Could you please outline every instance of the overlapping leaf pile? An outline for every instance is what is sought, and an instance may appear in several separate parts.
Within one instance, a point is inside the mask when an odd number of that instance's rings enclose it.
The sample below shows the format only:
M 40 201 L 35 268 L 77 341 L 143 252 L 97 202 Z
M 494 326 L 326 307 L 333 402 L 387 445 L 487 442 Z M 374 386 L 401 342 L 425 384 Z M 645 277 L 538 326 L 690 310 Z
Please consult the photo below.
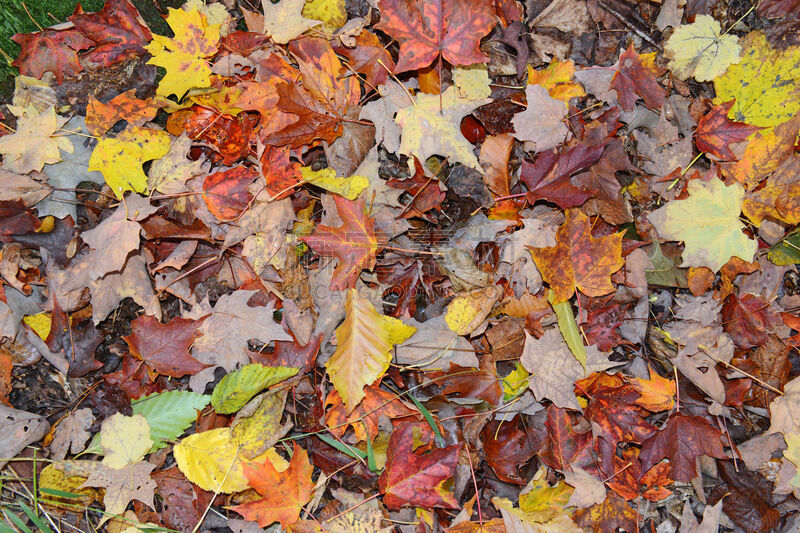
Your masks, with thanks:
M 579 532 L 797 531 L 800 506 L 800 359 L 800 288 L 794 266 L 800 262 L 800 59 L 798 1 L 764 0 L 748 12 L 715 0 L 680 2 L 461 0 L 265 0 L 256 12 L 251 2 L 190 2 L 165 14 L 174 36 L 153 35 L 129 0 L 109 0 L 97 14 L 77 10 L 67 23 L 14 38 L 22 47 L 14 100 L 4 107 L 0 179 L 0 378 L 2 462 L 16 456 L 3 487 L 3 509 L 22 523 L 24 499 L 81 530 L 138 531 L 150 526 L 182 531 L 227 527 L 234 531 Z

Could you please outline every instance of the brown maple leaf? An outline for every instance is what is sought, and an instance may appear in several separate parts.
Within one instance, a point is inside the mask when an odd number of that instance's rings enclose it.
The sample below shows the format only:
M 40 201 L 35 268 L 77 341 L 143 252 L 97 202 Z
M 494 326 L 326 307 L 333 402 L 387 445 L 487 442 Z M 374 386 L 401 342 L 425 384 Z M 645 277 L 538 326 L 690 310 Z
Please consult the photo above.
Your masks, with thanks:
M 555 295 L 554 303 L 567 302 L 576 289 L 589 296 L 601 296 L 613 292 L 614 288 L 609 276 L 624 265 L 624 260 L 621 256 L 622 232 L 597 238 L 592 237 L 590 221 L 588 217 L 576 209 L 571 209 L 566 212 L 566 220 L 558 229 L 556 235 L 556 246 L 545 248 L 529 248 L 534 260 L 544 280 L 548 282 Z
M 302 238 L 317 254 L 339 258 L 339 262 L 334 271 L 330 286 L 332 290 L 343 290 L 354 287 L 359 274 L 363 269 L 373 269 L 380 244 L 374 230 L 374 219 L 367 216 L 364 200 L 350 201 L 335 194 L 334 198 L 338 213 L 343 222 L 343 226 L 335 227 L 319 225 L 312 235 Z
M 665 89 L 658 84 L 656 78 L 665 71 L 655 65 L 655 53 L 641 55 L 636 53 L 632 44 L 620 55 L 618 71 L 614 75 L 610 87 L 617 92 L 620 105 L 625 111 L 633 111 L 638 96 L 642 98 L 647 106 L 653 109 L 659 109 L 665 102 L 667 93 Z
M 495 25 L 494 9 L 490 0 L 380 0 L 381 22 L 375 27 L 385 32 L 400 43 L 399 59 L 395 72 L 399 73 L 427 67 L 441 54 L 444 59 L 452 65 L 469 65 L 487 60 L 479 49 L 480 39 L 490 31 Z
M 198 327 L 203 322 L 181 318 L 175 318 L 167 324 L 162 324 L 152 316 L 142 315 L 131 322 L 132 334 L 123 338 L 130 348 L 132 355 L 145 362 L 147 366 L 155 372 L 173 377 L 178 377 L 195 374 L 208 366 L 192 358 L 188 350 L 199 334 Z

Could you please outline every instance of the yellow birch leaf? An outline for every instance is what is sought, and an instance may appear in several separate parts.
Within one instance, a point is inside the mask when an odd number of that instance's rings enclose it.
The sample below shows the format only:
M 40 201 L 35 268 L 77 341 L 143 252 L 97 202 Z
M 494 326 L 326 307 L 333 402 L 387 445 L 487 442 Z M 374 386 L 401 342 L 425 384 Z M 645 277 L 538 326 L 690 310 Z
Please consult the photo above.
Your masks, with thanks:
M 243 473 L 243 463 L 248 462 L 261 463 L 268 458 L 279 472 L 288 468 L 288 463 L 272 448 L 248 461 L 241 455 L 239 445 L 234 441 L 231 429 L 227 426 L 189 435 L 174 447 L 173 452 L 181 472 L 192 482 L 204 489 L 212 492 L 218 490 L 222 493 L 240 492 L 250 487 Z
M 377 313 L 369 301 L 359 295 L 355 289 L 348 289 L 345 306 L 346 318 L 336 330 L 337 349 L 325 365 L 332 382 L 347 408 L 348 414 L 358 405 L 365 396 L 364 387 L 373 383 L 386 371 L 392 356 L 392 344 L 402 342 L 413 334 L 417 329 L 408 327 L 402 330 L 387 330 L 383 316 Z
M 146 161 L 160 158 L 168 153 L 171 143 L 169 134 L 163 131 L 143 127 L 129 126 L 115 138 L 104 137 L 99 140 L 89 161 L 88 171 L 99 171 L 104 175 L 105 180 L 117 197 L 121 199 L 124 191 L 132 190 L 141 193 L 147 192 L 147 178 L 142 169 L 142 164 Z
M 678 78 L 683 79 L 694 77 L 698 82 L 710 81 L 725 73 L 729 66 L 740 61 L 740 49 L 737 36 L 729 34 L 722 34 L 720 24 L 712 17 L 708 15 L 697 15 L 694 23 L 679 26 L 670 37 L 665 46 L 665 56 L 670 59 L 669 68 Z
M 307 0 L 302 10 L 302 16 L 309 19 L 322 21 L 325 26 L 330 29 L 337 29 L 344 25 L 347 20 L 347 16 L 344 0 Z
M 175 35 L 175 39 L 153 34 L 153 40 L 145 47 L 153 57 L 147 63 L 166 68 L 166 74 L 157 87 L 157 94 L 165 96 L 174 94 L 180 99 L 190 88 L 204 88 L 210 86 L 211 69 L 205 59 L 216 53 L 220 35 L 220 24 L 208 24 L 206 17 L 195 8 L 188 10 L 170 8 L 166 20 Z
M 129 417 L 120 413 L 116 413 L 104 421 L 100 433 L 100 443 L 105 453 L 102 463 L 110 468 L 119 469 L 142 460 L 149 451 L 153 443 L 150 434 L 150 426 L 143 415 L 137 414 Z
M 335 170 L 331 168 L 327 168 L 315 171 L 308 167 L 301 167 L 301 175 L 304 180 L 309 183 L 344 197 L 350 200 L 355 200 L 362 191 L 369 186 L 369 180 L 363 176 L 355 175 L 348 177 L 338 177 Z

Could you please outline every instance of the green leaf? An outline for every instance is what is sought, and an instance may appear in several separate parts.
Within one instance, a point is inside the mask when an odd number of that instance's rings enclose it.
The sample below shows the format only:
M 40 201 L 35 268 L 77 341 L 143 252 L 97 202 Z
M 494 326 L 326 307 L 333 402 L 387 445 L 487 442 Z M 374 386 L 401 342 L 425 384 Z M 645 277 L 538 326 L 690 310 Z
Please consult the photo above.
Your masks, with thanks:
M 293 376 L 298 372 L 298 368 L 282 367 L 269 367 L 259 364 L 250 364 L 224 376 L 213 392 L 211 398 L 212 405 L 217 412 L 223 414 L 229 414 L 237 411 L 262 390 Z
M 567 345 L 574 356 L 583 367 L 586 368 L 587 357 L 586 348 L 583 342 L 583 338 L 577 324 L 569 301 L 553 304 L 555 294 L 552 290 L 548 290 L 548 300 L 553 308 L 557 316 L 559 329 Z
M 796 229 L 787 234 L 770 248 L 767 255 L 772 263 L 779 266 L 787 266 L 800 263 L 800 229 Z
M 144 416 L 150 427 L 151 438 L 154 444 L 148 453 L 166 447 L 165 441 L 177 439 L 196 419 L 198 410 L 202 410 L 210 401 L 210 396 L 187 391 L 172 391 L 152 394 L 131 402 L 133 414 L 140 414 Z M 84 453 L 103 454 L 98 432 Z

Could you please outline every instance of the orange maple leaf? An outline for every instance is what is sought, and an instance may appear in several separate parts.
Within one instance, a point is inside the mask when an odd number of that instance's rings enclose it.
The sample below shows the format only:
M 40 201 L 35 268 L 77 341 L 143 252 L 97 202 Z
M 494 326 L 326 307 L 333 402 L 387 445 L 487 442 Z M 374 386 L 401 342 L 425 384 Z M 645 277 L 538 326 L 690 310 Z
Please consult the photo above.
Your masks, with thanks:
M 307 452 L 295 442 L 292 458 L 288 468 L 282 472 L 277 471 L 269 458 L 262 463 L 244 464 L 244 473 L 251 487 L 257 491 L 263 498 L 229 508 L 238 513 L 248 520 L 257 521 L 260 527 L 265 527 L 274 522 L 279 522 L 284 529 L 298 520 L 303 507 L 310 499 L 314 484 L 311 479 L 313 467 L 309 461 Z
M 650 379 L 632 378 L 630 380 L 631 384 L 641 396 L 634 402 L 638 405 L 652 412 L 656 412 L 669 410 L 675 405 L 676 385 L 674 381 L 662 377 L 651 368 L 650 371 Z
M 571 209 L 566 212 L 566 222 L 557 229 L 555 246 L 544 248 L 529 248 L 535 262 L 543 278 L 554 292 L 554 303 L 566 302 L 572 296 L 576 288 L 588 296 L 602 296 L 615 291 L 609 276 L 624 265 L 624 260 L 621 256 L 622 232 L 598 238 L 592 237 L 589 218 L 577 209 Z

